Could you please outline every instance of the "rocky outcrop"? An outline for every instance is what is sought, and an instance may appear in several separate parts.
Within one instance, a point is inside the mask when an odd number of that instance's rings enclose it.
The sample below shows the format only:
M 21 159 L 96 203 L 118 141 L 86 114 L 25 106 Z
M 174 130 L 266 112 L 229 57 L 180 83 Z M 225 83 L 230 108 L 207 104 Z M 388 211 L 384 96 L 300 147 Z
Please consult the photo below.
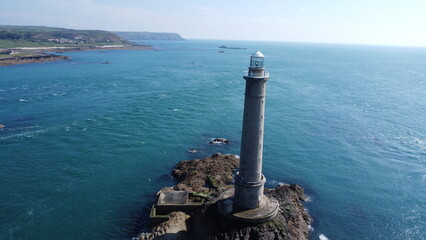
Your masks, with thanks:
M 281 185 L 274 189 L 265 189 L 265 194 L 279 203 L 280 210 L 277 217 L 271 221 L 265 223 L 254 225 L 250 225 L 238 223 L 224 217 L 218 213 L 216 203 L 221 193 L 233 186 L 228 185 L 232 180 L 232 170 L 238 166 L 239 162 L 239 158 L 235 155 L 225 155 L 218 153 L 204 159 L 198 159 L 179 162 L 173 170 L 173 175 L 180 181 L 173 189 L 191 192 L 204 192 L 207 197 L 204 202 L 197 210 L 192 212 L 188 215 L 181 212 L 173 212 L 169 214 L 169 220 L 153 228 L 152 232 L 148 233 L 141 233 L 138 237 L 139 240 L 151 239 L 160 239 L 235 240 L 255 239 L 264 240 L 275 240 L 279 239 L 290 240 L 305 240 L 309 239 L 309 226 L 312 220 L 308 213 L 305 210 L 301 202 L 306 199 L 303 188 L 295 184 L 290 185 L 286 184 Z
M 217 153 L 205 159 L 198 159 L 187 161 L 180 161 L 175 167 L 172 173 L 175 178 L 180 181 L 174 188 L 175 190 L 179 190 L 191 192 L 213 192 L 218 190 L 216 188 L 223 187 L 233 181 L 232 170 L 238 167 L 239 163 L 239 158 L 235 155 L 225 155 Z M 211 186 L 209 188 L 205 185 Z
M 222 227 L 222 232 L 209 238 L 214 240 L 256 239 L 273 240 L 280 239 L 305 240 L 309 239 L 309 226 L 312 220 L 308 213 L 304 210 L 303 206 L 300 202 L 306 199 L 303 188 L 295 184 L 290 185 L 286 184 L 277 187 L 276 189 L 266 189 L 265 194 L 279 202 L 280 208 L 279 213 L 275 219 L 269 222 L 257 225 L 250 226 L 227 224 Z
M 187 230 L 187 226 L 186 221 L 190 216 L 182 212 L 173 212 L 169 214 L 169 220 L 158 225 L 154 227 L 153 231 L 150 233 L 143 233 L 139 235 L 138 240 L 150 240 L 154 239 L 171 240 L 182 240 L 187 239 L 188 235 Z
M 265 194 L 266 194 L 278 201 L 280 206 L 281 214 L 283 216 L 289 232 L 293 239 L 297 236 L 297 239 L 308 239 L 307 237 L 309 234 L 309 226 L 312 220 L 310 216 L 306 211 L 300 201 L 304 201 L 308 198 L 304 193 L 304 189 L 296 184 L 289 185 L 285 184 L 277 187 L 276 189 L 270 190 L 265 190 Z M 306 236 L 306 238 L 301 238 L 301 236 Z
M 0 59 L 0 66 L 14 65 L 17 64 L 35 63 L 52 61 L 56 61 L 60 60 L 69 59 L 69 57 L 65 56 L 50 54 L 35 54 L 37 55 L 21 56 L 15 56 L 11 55 L 11 57 L 1 58 Z
M 230 141 L 224 138 L 214 138 L 213 140 L 208 143 L 211 144 L 225 144 L 230 143 Z

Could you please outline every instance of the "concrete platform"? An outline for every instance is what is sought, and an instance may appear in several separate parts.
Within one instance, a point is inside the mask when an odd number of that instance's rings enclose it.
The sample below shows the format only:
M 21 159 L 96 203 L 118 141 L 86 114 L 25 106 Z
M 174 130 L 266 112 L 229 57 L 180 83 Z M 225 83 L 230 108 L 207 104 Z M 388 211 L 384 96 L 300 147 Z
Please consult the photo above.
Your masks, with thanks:
M 166 205 L 184 205 L 188 204 L 188 199 L 189 195 L 188 192 L 182 191 L 161 191 L 158 198 L 157 205 L 161 205 L 159 206 Z
M 228 217 L 234 220 L 246 223 L 253 223 L 258 224 L 270 221 L 276 217 L 278 213 L 279 209 L 279 205 L 277 202 L 270 200 L 267 196 L 263 196 L 263 199 L 260 206 L 258 208 L 238 211 L 239 210 L 234 210 Z
M 158 198 L 157 203 L 153 205 L 151 209 L 150 218 L 155 221 L 160 220 L 168 219 L 168 214 L 174 211 L 181 211 L 187 213 L 191 213 L 199 207 L 204 203 L 204 199 L 200 200 L 200 196 L 195 194 L 184 191 L 176 191 L 170 188 L 163 188 L 158 194 Z
M 235 207 L 231 207 L 234 195 L 234 189 L 229 189 L 222 193 L 219 199 L 218 204 L 219 212 L 229 219 L 235 221 L 243 223 L 254 224 L 258 224 L 270 221 L 274 219 L 277 215 L 279 210 L 279 204 L 271 199 L 264 195 L 259 207 L 254 209 L 235 209 Z

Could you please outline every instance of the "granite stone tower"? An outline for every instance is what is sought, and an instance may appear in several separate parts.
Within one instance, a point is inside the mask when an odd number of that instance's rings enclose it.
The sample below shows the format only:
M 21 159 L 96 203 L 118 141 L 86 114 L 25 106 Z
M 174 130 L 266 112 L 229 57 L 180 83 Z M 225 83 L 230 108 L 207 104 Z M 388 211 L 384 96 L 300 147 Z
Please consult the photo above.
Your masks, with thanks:
M 233 202 L 233 207 L 234 217 L 243 219 L 252 218 L 253 213 L 259 221 L 268 220 L 276 216 L 278 209 L 278 204 L 269 200 L 263 193 L 265 183 L 266 179 L 262 173 L 262 163 L 263 147 L 264 125 L 265 102 L 266 92 L 266 82 L 269 78 L 269 73 L 265 73 L 264 64 L 264 56 L 261 52 L 257 51 L 251 55 L 250 61 L 249 72 L 243 77 L 246 81 L 244 109 L 239 171 L 235 175 L 235 192 Z

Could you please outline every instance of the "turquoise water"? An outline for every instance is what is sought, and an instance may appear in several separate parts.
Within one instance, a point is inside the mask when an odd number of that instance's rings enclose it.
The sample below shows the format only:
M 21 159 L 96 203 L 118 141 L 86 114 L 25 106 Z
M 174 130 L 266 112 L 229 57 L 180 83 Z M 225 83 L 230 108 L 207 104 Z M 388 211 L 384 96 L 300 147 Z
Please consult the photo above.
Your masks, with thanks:
M 131 239 L 144 225 L 147 211 L 159 187 L 175 184 L 169 173 L 177 161 L 208 156 L 215 152 L 239 154 L 244 88 L 243 72 L 247 70 L 250 53 L 260 49 L 266 56 L 266 67 L 271 75 L 268 82 L 265 123 L 264 172 L 270 188 L 281 182 L 298 183 L 304 187 L 311 200 L 305 205 L 314 218 L 312 240 L 323 234 L 330 239 L 426 239 L 426 49 L 370 46 L 191 40 L 183 42 L 152 42 L 158 51 L 94 51 L 66 53 L 73 58 L 71 62 L 56 62 L 0 67 L 0 123 L 6 126 L 0 130 L 0 239 Z M 215 137 L 224 137 L 232 141 L 231 145 L 209 146 L 208 141 Z M 226 50 L 220 55 L 217 47 L 223 45 L 248 48 L 244 50 Z M 188 152 L 193 148 L 202 150 L 195 153 Z M 100 64 L 107 60 L 112 64 Z

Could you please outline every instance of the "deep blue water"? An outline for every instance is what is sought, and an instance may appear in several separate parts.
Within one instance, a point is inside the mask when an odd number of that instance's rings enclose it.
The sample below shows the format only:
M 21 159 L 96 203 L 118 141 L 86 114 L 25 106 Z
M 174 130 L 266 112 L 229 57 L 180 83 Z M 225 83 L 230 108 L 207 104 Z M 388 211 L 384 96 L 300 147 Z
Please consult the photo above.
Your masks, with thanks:
M 66 53 L 73 61 L 0 67 L 0 121 L 5 127 L 0 129 L 0 239 L 129 239 L 137 234 L 158 188 L 174 184 L 169 174 L 177 161 L 208 156 L 215 152 L 239 154 L 244 90 L 243 72 L 247 70 L 250 54 L 256 50 L 264 52 L 267 71 L 271 74 L 267 86 L 264 158 L 263 172 L 268 180 L 267 185 L 271 187 L 281 182 L 301 184 L 311 199 L 305 205 L 314 218 L 312 240 L 323 234 L 331 239 L 426 239 L 426 48 L 256 42 L 191 40 L 183 42 L 151 42 L 158 51 L 94 51 Z M 213 137 L 225 137 L 233 142 L 229 145 L 213 146 L 207 143 Z M 248 48 L 244 50 L 226 50 L 220 55 L 217 47 L 223 45 Z M 189 153 L 190 148 L 202 149 L 197 153 Z M 112 64 L 100 64 L 107 60 Z

